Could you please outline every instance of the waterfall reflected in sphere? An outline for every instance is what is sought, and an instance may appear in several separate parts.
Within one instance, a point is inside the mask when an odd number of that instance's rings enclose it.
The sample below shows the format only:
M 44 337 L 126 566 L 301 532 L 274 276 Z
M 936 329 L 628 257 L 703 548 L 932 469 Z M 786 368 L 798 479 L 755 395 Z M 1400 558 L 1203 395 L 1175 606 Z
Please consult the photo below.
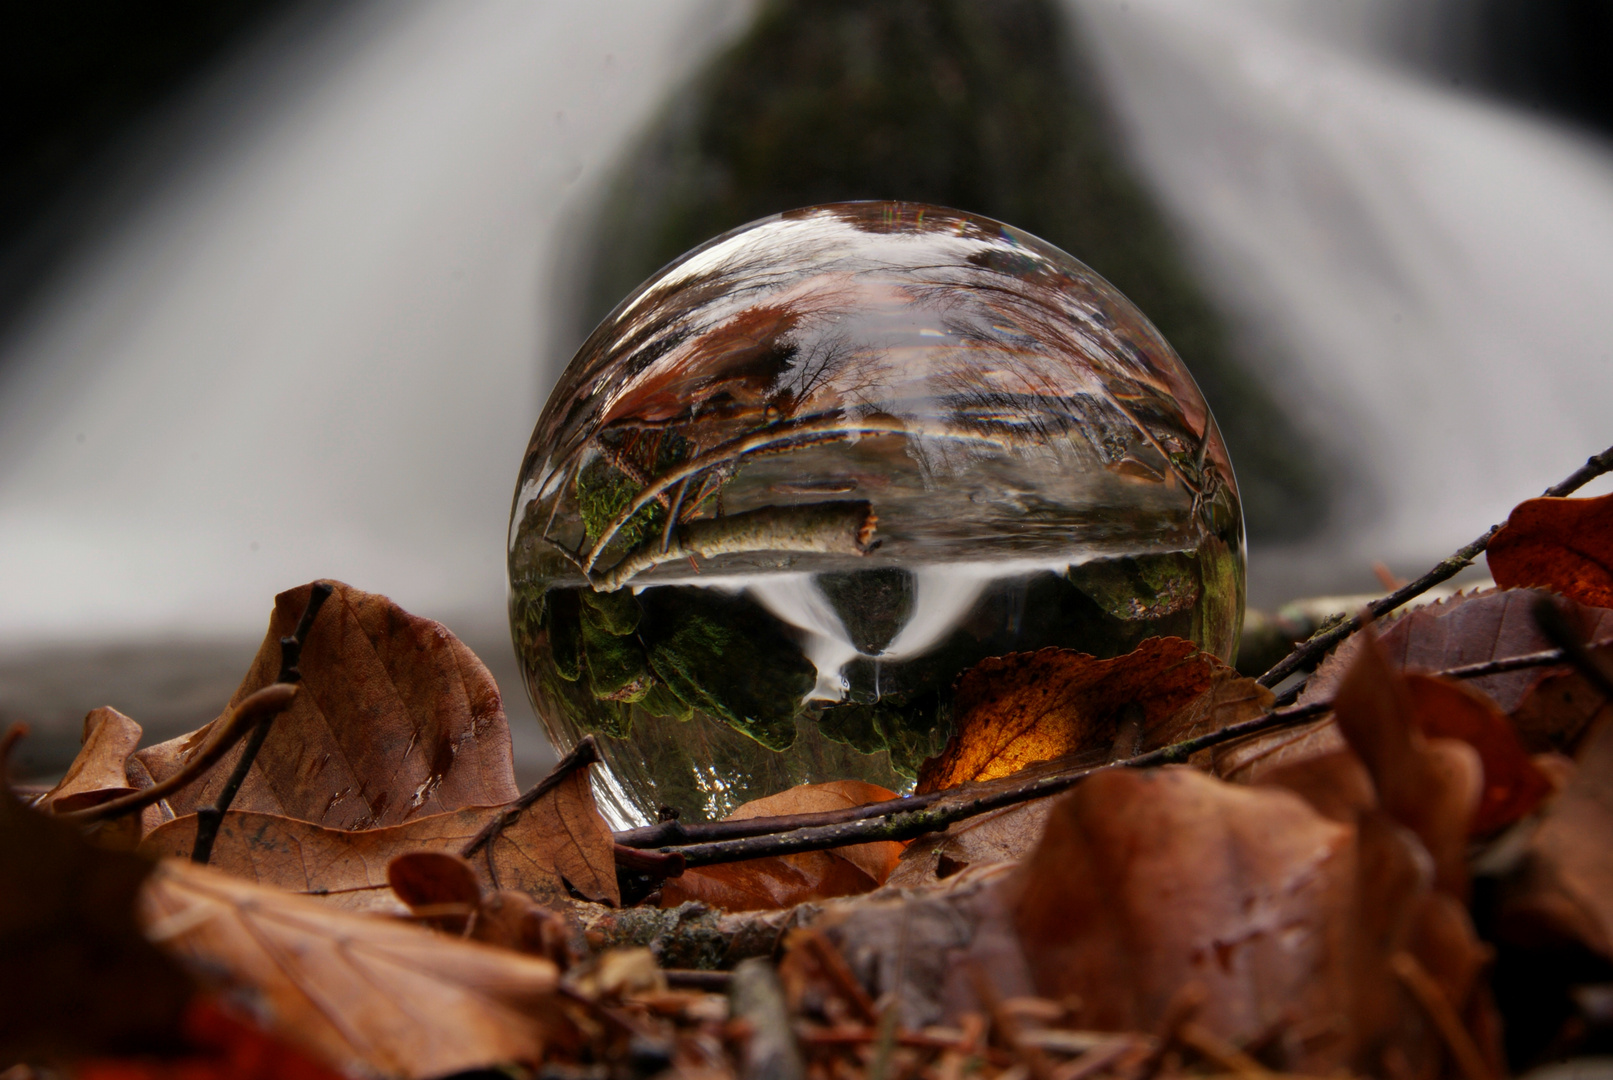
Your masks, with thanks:
M 950 689 L 959 673 L 985 657 L 1055 645 L 1112 657 L 1157 634 L 1181 635 L 1230 660 L 1243 615 L 1244 528 L 1230 460 L 1201 394 L 1171 348 L 1131 302 L 1079 261 L 1030 235 L 978 216 L 908 202 L 818 206 L 771 217 L 719 237 L 666 268 L 624 301 L 586 340 L 549 399 L 523 461 L 509 531 L 510 614 L 514 641 L 536 709 L 561 750 L 596 732 L 608 768 L 599 781 L 602 809 L 619 825 L 642 824 L 670 805 L 688 820 L 722 817 L 740 803 L 802 783 L 857 777 L 901 791 L 950 734 Z

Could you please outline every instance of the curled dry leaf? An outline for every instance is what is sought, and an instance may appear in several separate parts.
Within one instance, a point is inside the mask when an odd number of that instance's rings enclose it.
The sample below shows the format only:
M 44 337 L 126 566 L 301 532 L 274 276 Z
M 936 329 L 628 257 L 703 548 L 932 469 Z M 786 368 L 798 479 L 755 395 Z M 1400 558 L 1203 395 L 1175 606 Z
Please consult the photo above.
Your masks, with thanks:
M 215 868 L 251 881 L 292 891 L 322 895 L 330 905 L 357 910 L 400 911 L 387 882 L 387 865 L 394 857 L 413 851 L 458 852 L 485 827 L 504 813 L 503 807 L 470 807 L 397 825 L 364 830 L 338 830 L 275 814 L 231 811 L 225 815 L 211 861 Z M 584 896 L 614 905 L 620 902 L 610 830 L 596 809 L 585 770 L 573 773 L 536 801 L 469 860 L 486 887 L 519 889 L 547 902 L 563 901 L 573 887 Z M 190 815 L 157 828 L 144 842 L 141 850 L 152 856 L 189 854 L 195 838 L 197 817 Z
M 1189 769 L 1172 768 L 1145 772 L 1118 770 L 1096 774 L 1053 807 L 1044 838 L 1011 888 L 1012 918 L 1038 993 L 1053 999 L 1080 998 L 1082 1024 L 1103 1030 L 1157 1030 L 1182 987 L 1197 982 L 1208 992 L 1198 1021 L 1223 1038 L 1243 1043 L 1290 1016 L 1296 1026 L 1351 1015 L 1350 931 L 1354 921 L 1356 873 L 1353 828 L 1323 818 L 1290 792 L 1228 785 Z M 1289 1070 L 1324 1073 L 1352 1060 L 1349 1038 L 1337 1036 L 1294 1048 Z
M 97 804 L 133 791 L 126 769 L 126 762 L 139 745 L 143 728 L 137 723 L 112 707 L 100 707 L 85 716 L 81 749 L 63 777 L 40 801 L 38 805 L 60 811 L 70 811 Z
M 663 883 L 661 905 L 670 908 L 692 900 L 723 910 L 734 911 L 786 908 L 806 901 L 864 893 L 882 884 L 894 869 L 905 845 L 899 842 L 881 841 L 821 851 L 770 857 L 692 869 Z M 786 791 L 741 805 L 726 820 L 821 812 L 894 799 L 896 793 L 874 784 L 849 780 L 797 786 Z
M 138 909 L 148 937 L 198 976 L 255 1005 L 254 1013 L 267 1018 L 272 1033 L 351 1074 L 426 1078 L 495 1065 L 539 1062 L 546 1039 L 546 1019 L 559 974 L 550 961 L 454 939 L 398 921 L 336 911 L 312 899 L 270 889 L 179 860 L 164 860 L 145 882 Z
M 1068 649 L 1053 648 L 986 659 L 960 677 L 954 694 L 955 732 L 940 755 L 923 763 L 916 791 L 924 793 L 1010 775 L 1034 763 L 1062 757 L 1090 758 L 1090 765 L 1129 755 L 1254 717 L 1270 707 L 1271 693 L 1182 638 L 1147 638 L 1135 651 L 1106 661 Z
M 372 828 L 469 806 L 502 804 L 516 797 L 509 735 L 495 681 L 472 652 L 439 623 L 410 615 L 385 598 L 333 582 L 335 590 L 313 624 L 301 654 L 302 689 L 291 706 L 278 717 L 233 805 L 237 809 L 273 813 L 339 829 Z M 290 634 L 308 599 L 311 584 L 278 594 L 266 638 L 230 706 L 275 680 L 281 663 L 279 638 Z M 174 773 L 207 736 L 207 728 L 137 752 L 135 757 L 157 782 Z M 176 817 L 212 803 L 241 751 L 231 752 L 205 779 L 168 799 Z
M 1467 887 L 1466 843 L 1483 787 L 1483 772 L 1478 752 L 1471 745 L 1454 739 L 1427 739 L 1419 731 L 1411 689 L 1369 629 L 1359 635 L 1361 644 L 1334 697 L 1335 716 L 1343 737 L 1371 775 L 1381 809 L 1417 835 L 1434 860 L 1437 884 L 1451 894 L 1465 898 Z
M 1522 818 L 1553 792 L 1553 784 L 1523 746 L 1512 721 L 1486 695 L 1453 681 L 1420 674 L 1405 675 L 1416 726 L 1425 736 L 1459 740 L 1475 748 L 1482 766 L 1483 791 L 1469 830 L 1476 835 L 1487 835 Z
M 1489 542 L 1485 555 L 1494 580 L 1502 587 L 1542 587 L 1583 604 L 1601 608 L 1613 608 L 1613 494 L 1596 498 L 1535 498 L 1519 504 Z

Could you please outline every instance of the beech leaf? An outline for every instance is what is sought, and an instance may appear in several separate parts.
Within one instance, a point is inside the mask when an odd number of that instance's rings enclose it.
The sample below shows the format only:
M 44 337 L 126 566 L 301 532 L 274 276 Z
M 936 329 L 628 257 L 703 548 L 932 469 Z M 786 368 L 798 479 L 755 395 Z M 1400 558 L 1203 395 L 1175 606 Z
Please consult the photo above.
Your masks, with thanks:
M 231 811 L 225 815 L 210 863 L 215 868 L 256 883 L 322 896 L 330 906 L 357 910 L 402 911 L 387 881 L 387 866 L 395 857 L 413 851 L 459 852 L 482 828 L 505 812 L 503 807 L 472 807 L 416 819 L 403 824 L 365 830 L 339 830 L 275 814 Z M 614 905 L 620 903 L 610 830 L 595 807 L 585 770 L 578 770 L 541 797 L 469 861 L 487 888 L 515 888 L 546 901 L 564 901 L 568 884 L 590 898 Z M 141 851 L 152 856 L 189 854 L 196 834 L 196 816 L 189 815 L 159 827 L 142 842 Z
M 276 720 L 232 807 L 276 814 L 341 829 L 369 829 L 468 806 L 501 804 L 516 797 L 509 733 L 495 681 L 471 651 L 439 623 L 408 614 L 386 598 L 333 582 L 334 592 L 313 623 L 299 661 L 302 680 L 298 697 Z M 279 638 L 290 634 L 308 599 L 311 584 L 278 594 L 266 638 L 230 705 L 274 681 L 281 663 Z M 205 737 L 205 728 L 135 754 L 157 782 L 174 773 Z M 241 751 L 228 754 L 204 779 L 167 800 L 178 817 L 212 803 Z
M 787 908 L 806 901 L 863 893 L 880 886 L 893 871 L 905 845 L 895 841 L 878 841 L 821 851 L 760 858 L 685 870 L 679 877 L 667 879 L 662 886 L 661 906 L 672 907 L 695 900 L 721 910 L 736 911 Z M 724 820 L 790 815 L 842 809 L 896 798 L 894 791 L 863 781 L 848 780 L 798 786 L 742 805 Z
M 1542 587 L 1586 605 L 1613 609 L 1613 494 L 1595 498 L 1535 498 L 1515 506 L 1506 523 L 1491 538 L 1485 553 L 1491 573 L 1499 587 Z
M 334 910 L 318 901 L 253 884 L 205 867 L 173 859 L 163 861 L 144 883 L 139 909 L 147 937 L 201 978 L 252 1003 L 274 1034 L 351 1074 L 424 1078 L 513 1063 L 538 1063 L 546 1040 L 545 1010 L 559 979 L 555 965 L 544 959 L 462 941 L 401 922 Z
M 983 660 L 960 677 L 954 695 L 955 732 L 940 755 L 923 763 L 916 788 L 921 794 L 1013 774 L 1034 763 L 1062 757 L 1087 758 L 1094 764 L 1143 751 L 1253 717 L 1270 706 L 1271 693 L 1182 638 L 1147 638 L 1133 652 L 1105 661 L 1070 649 L 1051 648 Z
M 62 778 L 40 801 L 39 806 L 61 811 L 81 809 L 133 791 L 126 770 L 126 762 L 138 746 L 142 735 L 141 725 L 110 706 L 93 710 L 85 716 L 81 749 Z

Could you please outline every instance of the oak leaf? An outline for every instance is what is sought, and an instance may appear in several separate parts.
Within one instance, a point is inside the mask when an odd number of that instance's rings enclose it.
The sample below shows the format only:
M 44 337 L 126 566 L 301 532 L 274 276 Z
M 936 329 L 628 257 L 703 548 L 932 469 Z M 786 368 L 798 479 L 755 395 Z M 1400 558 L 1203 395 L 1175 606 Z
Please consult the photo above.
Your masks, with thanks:
M 147 937 L 201 978 L 251 1004 L 275 1035 L 350 1074 L 424 1078 L 507 1064 L 539 1062 L 546 1041 L 547 1013 L 559 977 L 555 965 L 544 959 L 462 941 L 398 921 L 337 911 L 315 900 L 260 886 L 189 862 L 171 859 L 162 861 L 144 884 L 138 909 Z
M 334 592 L 315 620 L 300 655 L 301 690 L 293 704 L 277 718 L 233 805 L 237 809 L 278 814 L 340 829 L 372 828 L 464 807 L 505 803 L 516 796 L 509 734 L 495 681 L 471 651 L 439 623 L 408 614 L 384 597 L 334 582 Z M 289 635 L 306 604 L 311 584 L 278 594 L 266 638 L 230 706 L 276 679 L 281 661 L 279 638 Z M 134 754 L 157 782 L 174 773 L 205 737 L 205 728 Z M 175 817 L 213 803 L 241 750 L 228 754 L 205 778 L 167 801 Z
M 401 911 L 386 878 L 389 861 L 410 851 L 458 852 L 486 826 L 504 813 L 504 807 L 469 807 L 400 824 L 365 830 L 339 830 L 276 814 L 233 810 L 225 815 L 210 863 L 215 868 L 256 883 L 321 896 L 332 906 L 360 910 Z M 569 886 L 587 897 L 614 905 L 620 903 L 610 830 L 596 809 L 585 769 L 570 774 L 502 830 L 469 860 L 487 888 L 515 888 L 547 901 L 564 901 Z M 189 815 L 163 825 L 148 836 L 140 849 L 148 855 L 186 856 L 194 843 L 197 817 Z
M 1491 573 L 1499 587 L 1542 587 L 1586 605 L 1613 609 L 1613 494 L 1595 498 L 1535 498 L 1515 506 L 1506 523 L 1491 537 L 1485 553 Z
M 955 732 L 942 753 L 922 766 L 916 791 L 925 793 L 1010 775 L 1034 763 L 1057 758 L 1090 758 L 1089 765 L 1161 746 L 1258 715 L 1270 707 L 1271 693 L 1184 639 L 1163 637 L 1146 639 L 1132 652 L 1106 661 L 1068 649 L 1050 648 L 984 660 L 960 676 L 954 695 Z
M 663 883 L 661 905 L 670 908 L 694 900 L 722 910 L 735 911 L 786 908 L 810 900 L 858 894 L 872 890 L 884 882 L 895 867 L 905 845 L 894 841 L 878 841 L 827 850 L 761 858 L 691 869 Z M 804 785 L 743 804 L 724 820 L 734 820 L 820 812 L 885 801 L 897 797 L 892 791 L 870 783 L 848 780 Z

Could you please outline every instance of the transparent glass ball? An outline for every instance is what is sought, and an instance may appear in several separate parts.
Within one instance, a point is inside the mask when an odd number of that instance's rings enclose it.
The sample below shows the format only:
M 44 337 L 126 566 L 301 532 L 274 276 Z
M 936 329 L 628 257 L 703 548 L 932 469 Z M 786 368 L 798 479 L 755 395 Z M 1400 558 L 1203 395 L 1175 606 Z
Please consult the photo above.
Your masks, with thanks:
M 1178 635 L 1231 660 L 1243 616 L 1244 552 L 1241 509 L 1227 451 L 1201 394 L 1172 348 L 1133 304 L 1083 263 L 1031 235 L 976 215 L 910 203 L 868 202 L 813 207 L 766 218 L 713 240 L 664 269 L 616 307 L 580 349 L 551 395 L 523 460 L 508 539 L 512 635 L 537 712 L 562 751 L 594 732 L 608 768 L 599 782 L 603 810 L 621 826 L 651 821 L 668 805 L 688 820 L 717 819 L 741 803 L 802 783 L 857 777 L 901 791 L 951 734 L 951 689 L 959 673 L 986 657 L 1056 645 L 1112 657 L 1155 635 Z

